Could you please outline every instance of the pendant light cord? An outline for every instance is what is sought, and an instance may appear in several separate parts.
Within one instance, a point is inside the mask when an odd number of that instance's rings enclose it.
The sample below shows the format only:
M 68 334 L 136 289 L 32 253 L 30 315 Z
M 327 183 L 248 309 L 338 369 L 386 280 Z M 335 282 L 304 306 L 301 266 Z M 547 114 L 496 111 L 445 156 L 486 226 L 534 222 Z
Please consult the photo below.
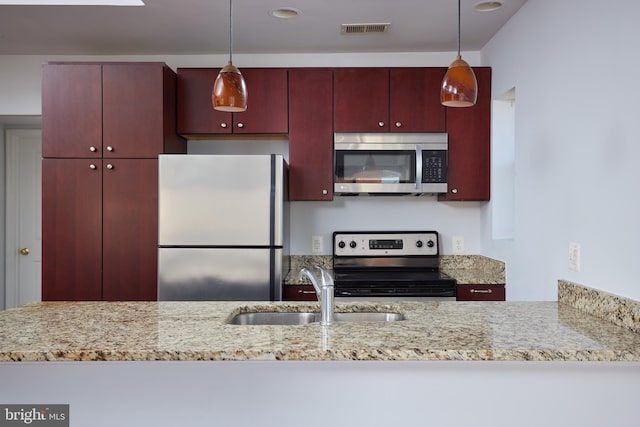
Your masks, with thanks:
M 230 64 L 232 62 L 233 40 L 233 2 L 234 1 L 230 0 L 229 13 L 229 60 Z
M 461 0 L 458 0 L 458 56 L 460 56 L 461 48 Z

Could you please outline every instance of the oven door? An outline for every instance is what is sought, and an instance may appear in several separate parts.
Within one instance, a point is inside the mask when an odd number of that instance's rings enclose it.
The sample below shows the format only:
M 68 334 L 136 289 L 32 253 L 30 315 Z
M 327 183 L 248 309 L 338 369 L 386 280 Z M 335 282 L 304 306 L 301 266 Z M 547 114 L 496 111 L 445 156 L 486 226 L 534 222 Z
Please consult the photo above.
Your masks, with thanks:
M 395 144 L 391 147 L 385 144 L 347 144 L 341 145 L 337 144 L 335 149 L 334 162 L 334 192 L 338 194 L 381 193 L 415 193 L 419 191 L 421 180 L 417 175 L 422 170 L 417 170 L 417 151 L 416 146 L 401 144 Z

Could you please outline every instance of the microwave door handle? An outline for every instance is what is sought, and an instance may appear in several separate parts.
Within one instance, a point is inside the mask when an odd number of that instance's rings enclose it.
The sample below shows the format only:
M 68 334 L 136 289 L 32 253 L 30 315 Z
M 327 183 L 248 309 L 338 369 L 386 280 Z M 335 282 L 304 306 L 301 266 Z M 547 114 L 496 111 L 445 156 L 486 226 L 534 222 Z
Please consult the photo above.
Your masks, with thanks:
M 423 160 L 421 147 L 418 145 L 416 145 L 416 180 L 415 184 L 416 190 L 421 191 L 423 168 Z

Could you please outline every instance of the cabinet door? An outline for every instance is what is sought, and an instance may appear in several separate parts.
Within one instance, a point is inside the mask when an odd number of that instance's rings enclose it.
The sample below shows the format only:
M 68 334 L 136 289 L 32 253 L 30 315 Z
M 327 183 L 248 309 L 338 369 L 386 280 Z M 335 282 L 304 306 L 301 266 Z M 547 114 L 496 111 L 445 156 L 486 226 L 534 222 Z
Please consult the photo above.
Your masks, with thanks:
M 448 155 L 448 193 L 439 196 L 439 200 L 448 200 L 488 201 L 490 197 L 490 143 L 491 99 L 491 69 L 487 67 L 478 67 L 474 69 L 478 84 L 478 96 L 476 105 L 472 107 L 458 108 L 447 108 L 447 131 L 449 136 Z
M 334 70 L 334 128 L 336 132 L 384 132 L 389 131 L 389 70 L 385 68 L 339 68 Z
M 431 68 L 395 68 L 390 70 L 390 131 L 395 132 L 446 132 L 446 108 L 440 102 L 440 88 L 442 79 L 446 71 L 446 68 L 429 67 Z
M 104 159 L 103 194 L 103 300 L 157 300 L 158 192 L 158 161 L 154 159 Z
M 224 134 L 232 132 L 232 114 L 213 110 L 211 97 L 213 85 L 220 69 L 202 68 L 178 68 L 177 73 L 178 90 L 177 99 L 178 134 L 186 135 Z
M 102 184 L 101 163 L 88 159 L 44 159 L 42 165 L 42 212 L 43 216 L 42 241 L 43 250 L 42 267 L 42 297 L 44 301 L 61 300 L 101 300 L 102 240 Z
M 248 95 L 247 102 L 247 111 L 233 114 L 233 132 L 240 134 L 286 134 L 288 130 L 288 102 L 287 69 L 241 69 L 247 86 Z
M 332 118 L 332 84 L 333 75 L 331 69 L 291 69 L 289 73 L 289 101 L 290 105 L 289 118 L 289 194 L 290 200 L 298 201 L 307 200 L 332 200 L 333 192 L 333 141 Z
M 42 149 L 43 157 L 48 158 L 62 157 L 67 158 L 84 158 L 101 157 L 102 139 L 102 70 L 100 64 L 60 64 L 53 63 L 42 65 Z
M 140 64 L 136 63 L 127 64 L 103 64 L 103 158 L 110 158 L 117 157 L 124 158 L 152 158 L 163 152 L 164 134 L 163 120 L 164 116 L 163 87 L 163 64 L 157 63 Z

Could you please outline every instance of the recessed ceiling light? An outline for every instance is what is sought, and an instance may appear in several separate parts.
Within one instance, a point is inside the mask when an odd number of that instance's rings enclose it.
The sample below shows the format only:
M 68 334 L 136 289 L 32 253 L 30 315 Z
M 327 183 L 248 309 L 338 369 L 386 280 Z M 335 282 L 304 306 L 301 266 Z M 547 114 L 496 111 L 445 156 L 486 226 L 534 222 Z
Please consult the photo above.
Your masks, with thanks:
M 278 8 L 271 11 L 270 10 L 270 15 L 276 18 L 283 19 L 291 19 L 296 17 L 302 12 L 298 9 L 287 7 L 281 7 L 283 8 Z
M 497 1 L 484 1 L 478 3 L 474 6 L 475 10 L 479 12 L 487 12 L 494 11 L 502 7 L 504 3 Z

